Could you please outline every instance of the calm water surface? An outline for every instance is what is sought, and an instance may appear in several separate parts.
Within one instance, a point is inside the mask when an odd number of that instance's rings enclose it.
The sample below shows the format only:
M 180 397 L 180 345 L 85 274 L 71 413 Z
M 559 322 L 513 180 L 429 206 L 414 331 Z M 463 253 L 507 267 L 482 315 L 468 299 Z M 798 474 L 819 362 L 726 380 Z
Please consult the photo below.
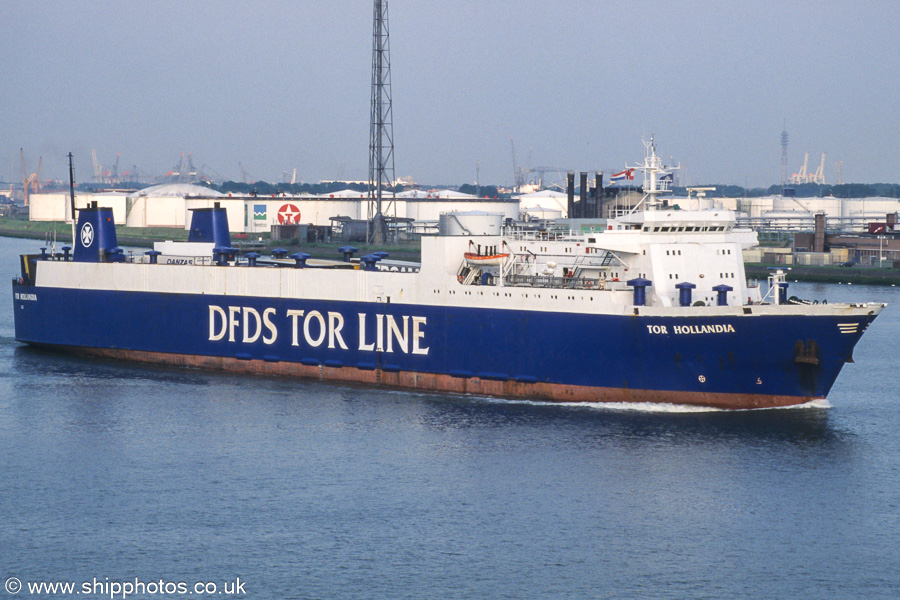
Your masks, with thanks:
M 43 581 L 119 581 L 214 582 L 219 590 L 240 576 L 244 593 L 219 596 L 249 598 L 891 598 L 900 597 L 900 412 L 896 379 L 900 333 L 900 289 L 792 283 L 790 292 L 805 298 L 892 302 L 870 328 L 823 406 L 741 413 L 634 409 L 606 406 L 557 406 L 148 367 L 35 351 L 14 342 L 10 288 L 0 310 L 0 577 L 17 577 L 25 586 L 19 597 L 75 597 L 28 594 L 28 584 Z M 17 254 L 40 246 L 35 242 L 0 238 L 0 273 L 8 282 L 17 271 Z M 161 598 L 160 594 L 133 594 L 133 598 Z

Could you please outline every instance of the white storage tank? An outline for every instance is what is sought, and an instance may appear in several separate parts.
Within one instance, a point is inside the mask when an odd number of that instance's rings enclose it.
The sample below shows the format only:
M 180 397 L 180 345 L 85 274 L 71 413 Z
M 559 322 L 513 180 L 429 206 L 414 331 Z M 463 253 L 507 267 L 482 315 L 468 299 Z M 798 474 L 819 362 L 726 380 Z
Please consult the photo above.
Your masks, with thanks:
M 439 214 L 439 231 L 441 235 L 500 235 L 504 214 L 481 211 L 470 211 L 468 212 L 452 212 Z

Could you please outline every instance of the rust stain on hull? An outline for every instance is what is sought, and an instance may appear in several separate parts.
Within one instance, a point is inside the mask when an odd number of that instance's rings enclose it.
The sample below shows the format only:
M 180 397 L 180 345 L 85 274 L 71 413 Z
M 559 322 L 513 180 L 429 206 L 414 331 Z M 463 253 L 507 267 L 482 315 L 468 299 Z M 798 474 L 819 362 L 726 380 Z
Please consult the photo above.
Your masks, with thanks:
M 308 365 L 292 362 L 272 362 L 261 360 L 245 360 L 228 357 L 162 353 L 130 350 L 81 347 L 67 347 L 66 350 L 79 354 L 171 366 L 230 372 L 280 376 L 367 384 L 375 386 L 555 402 L 593 403 L 598 402 L 625 403 L 658 403 L 679 404 L 737 410 L 782 407 L 801 404 L 821 398 L 801 396 L 711 393 L 595 387 L 537 382 L 523 382 L 512 380 L 492 380 L 475 377 L 470 378 L 441 374 L 407 371 L 386 371 L 379 369 L 361 369 L 350 366 L 334 367 L 323 365 Z

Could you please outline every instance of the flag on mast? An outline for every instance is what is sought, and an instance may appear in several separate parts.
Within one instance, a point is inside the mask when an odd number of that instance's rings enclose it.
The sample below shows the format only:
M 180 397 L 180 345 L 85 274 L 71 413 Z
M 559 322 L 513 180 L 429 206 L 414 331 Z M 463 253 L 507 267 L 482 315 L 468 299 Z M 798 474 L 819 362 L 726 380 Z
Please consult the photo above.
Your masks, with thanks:
M 626 169 L 618 173 L 613 174 L 610 179 L 611 183 L 616 183 L 621 181 L 630 180 L 634 180 L 634 174 L 635 168 L 629 168 L 631 169 L 626 168 Z

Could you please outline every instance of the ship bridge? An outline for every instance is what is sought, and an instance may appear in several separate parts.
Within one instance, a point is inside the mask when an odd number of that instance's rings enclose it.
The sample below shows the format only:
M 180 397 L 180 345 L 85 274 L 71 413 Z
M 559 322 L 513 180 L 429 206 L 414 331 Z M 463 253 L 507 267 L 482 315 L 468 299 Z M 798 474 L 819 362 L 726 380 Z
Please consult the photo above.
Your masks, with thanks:
M 731 231 L 735 226 L 735 212 L 723 210 L 715 211 L 693 211 L 673 210 L 657 211 L 642 211 L 619 217 L 616 221 L 648 233 L 707 233 Z

